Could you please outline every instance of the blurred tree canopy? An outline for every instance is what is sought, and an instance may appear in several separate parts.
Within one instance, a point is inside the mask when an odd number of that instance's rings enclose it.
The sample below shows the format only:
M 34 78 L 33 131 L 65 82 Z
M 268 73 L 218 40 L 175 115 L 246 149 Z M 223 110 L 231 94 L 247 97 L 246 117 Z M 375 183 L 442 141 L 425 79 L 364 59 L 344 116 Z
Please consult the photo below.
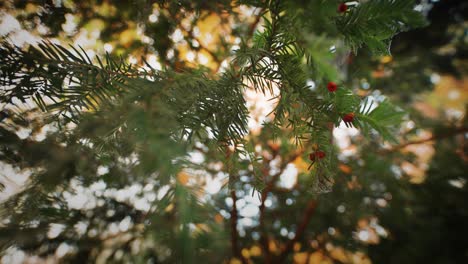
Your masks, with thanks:
M 345 2 L 336 0 L 159 1 L 19 1 L 11 0 L 0 3 L 0 167 L 0 254 L 2 263 L 44 262 L 59 263 L 452 263 L 468 263 L 468 211 L 466 106 L 468 95 L 467 24 L 468 2 L 460 0 L 435 1 L 379 0 Z

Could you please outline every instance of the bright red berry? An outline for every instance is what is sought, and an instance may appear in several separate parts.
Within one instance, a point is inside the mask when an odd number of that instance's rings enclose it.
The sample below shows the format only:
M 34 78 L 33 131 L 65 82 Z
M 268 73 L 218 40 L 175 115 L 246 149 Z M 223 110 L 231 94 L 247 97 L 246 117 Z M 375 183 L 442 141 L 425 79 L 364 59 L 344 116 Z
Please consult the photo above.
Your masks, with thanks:
M 321 159 L 325 157 L 325 152 L 319 150 L 309 154 L 309 158 L 312 162 L 309 167 L 308 169 L 310 170 L 310 169 L 317 159 Z
M 354 113 L 350 113 L 346 114 L 344 117 L 343 115 L 343 120 L 345 123 L 349 123 L 353 122 L 355 115 Z
M 339 4 L 338 8 L 338 12 L 341 13 L 342 13 L 346 12 L 348 8 L 346 4 L 344 3 L 340 3 L 342 4 Z
M 326 155 L 324 151 L 316 151 L 315 153 L 317 157 L 317 158 L 321 159 L 325 157 L 325 155 Z
M 327 89 L 331 92 L 335 92 L 337 89 L 337 84 L 333 82 L 329 82 L 327 85 Z
M 326 155 L 324 151 L 321 151 L 319 150 L 309 154 L 309 158 L 311 161 L 315 161 L 317 159 L 321 159 L 325 157 Z

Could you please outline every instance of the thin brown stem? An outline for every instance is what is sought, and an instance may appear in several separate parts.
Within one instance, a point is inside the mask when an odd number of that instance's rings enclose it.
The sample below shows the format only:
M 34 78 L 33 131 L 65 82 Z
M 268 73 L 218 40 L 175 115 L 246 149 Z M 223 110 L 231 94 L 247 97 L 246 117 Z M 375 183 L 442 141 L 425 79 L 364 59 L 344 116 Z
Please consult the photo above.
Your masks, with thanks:
M 268 234 L 266 230 L 265 221 L 265 202 L 267 198 L 269 193 L 273 190 L 275 184 L 285 169 L 288 164 L 293 161 L 301 155 L 302 155 L 305 149 L 300 149 L 302 150 L 297 151 L 291 156 L 289 158 L 286 162 L 283 162 L 278 173 L 274 174 L 271 178 L 267 183 L 265 188 L 262 190 L 261 197 L 261 203 L 259 207 L 260 214 L 259 219 L 259 226 L 262 234 L 261 239 L 261 243 L 265 259 L 265 263 L 273 263 L 273 259 L 271 253 L 269 249 L 269 238 Z M 268 170 L 264 170 L 264 177 L 268 176 Z
M 258 25 L 261 19 L 263 13 L 265 12 L 266 8 L 262 8 L 252 24 L 250 24 L 248 32 L 247 31 L 247 36 L 249 39 L 252 38 L 256 28 Z
M 307 207 L 304 214 L 302 219 L 299 224 L 297 229 L 296 230 L 294 238 L 288 241 L 282 251 L 280 255 L 277 259 L 277 263 L 282 263 L 286 258 L 293 248 L 295 243 L 301 238 L 309 222 L 315 211 L 316 205 L 317 207 L 317 202 L 314 200 L 312 200 L 308 202 Z
M 428 138 L 418 140 L 410 141 L 392 147 L 392 148 L 381 151 L 382 154 L 399 150 L 406 147 L 410 145 L 414 145 L 421 144 L 441 139 L 449 138 L 450 137 L 460 134 L 468 133 L 468 127 L 461 127 L 459 128 L 455 128 L 454 130 L 441 134 L 435 134 Z
M 231 196 L 233 203 L 231 214 L 231 239 L 232 255 L 236 258 L 241 260 L 243 264 L 247 264 L 248 263 L 241 253 L 241 252 L 238 241 L 238 233 L 237 229 L 238 215 L 236 203 L 237 199 L 237 197 L 234 189 L 232 189 L 231 192 Z

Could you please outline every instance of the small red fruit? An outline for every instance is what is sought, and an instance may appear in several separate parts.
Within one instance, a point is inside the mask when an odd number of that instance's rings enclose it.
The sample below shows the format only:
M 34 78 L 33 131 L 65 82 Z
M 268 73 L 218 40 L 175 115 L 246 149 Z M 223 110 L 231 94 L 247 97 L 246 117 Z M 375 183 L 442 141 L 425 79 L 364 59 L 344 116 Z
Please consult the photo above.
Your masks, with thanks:
M 315 153 L 317 157 L 318 158 L 320 159 L 324 158 L 326 154 L 324 153 L 326 152 L 320 151 L 316 151 Z
M 309 158 L 311 161 L 315 161 L 315 156 L 316 158 L 315 153 L 311 153 L 309 154 Z
M 337 84 L 333 82 L 329 82 L 327 85 L 327 89 L 331 92 L 335 92 L 337 89 Z
M 314 163 L 315 163 L 317 159 L 323 159 L 325 157 L 325 153 L 326 152 L 322 151 L 319 150 L 309 154 L 309 158 L 312 162 L 309 167 L 308 169 L 310 170 L 310 169 Z
M 342 13 L 346 12 L 348 8 L 346 4 L 344 3 L 340 3 L 342 4 L 339 4 L 338 8 L 338 12 L 341 13 Z
M 353 122 L 355 115 L 354 113 L 350 113 L 346 114 L 344 117 L 343 115 L 343 120 L 345 123 L 349 123 Z
M 325 157 L 326 155 L 324 151 L 321 151 L 319 150 L 309 154 L 309 158 L 311 161 L 315 161 L 317 159 L 321 159 Z

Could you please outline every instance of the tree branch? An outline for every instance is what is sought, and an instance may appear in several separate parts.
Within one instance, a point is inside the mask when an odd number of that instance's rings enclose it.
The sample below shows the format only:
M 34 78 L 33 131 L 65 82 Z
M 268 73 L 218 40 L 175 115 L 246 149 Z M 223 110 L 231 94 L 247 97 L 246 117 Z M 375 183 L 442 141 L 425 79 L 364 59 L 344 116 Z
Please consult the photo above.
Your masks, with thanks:
M 251 24 L 250 24 L 248 32 L 247 31 L 247 36 L 249 39 L 252 38 L 256 28 L 258 25 L 261 19 L 263 13 L 265 12 L 266 8 L 264 8 L 266 7 L 262 8 L 256 17 L 253 23 Z
M 272 258 L 271 254 L 269 250 L 269 240 L 268 235 L 266 231 L 264 219 L 265 219 L 265 202 L 269 193 L 274 189 L 274 185 L 283 172 L 287 165 L 298 157 L 305 151 L 305 147 L 294 153 L 288 160 L 281 165 L 279 172 L 272 176 L 270 181 L 267 183 L 266 187 L 262 190 L 261 197 L 261 203 L 259 207 L 260 214 L 259 219 L 259 226 L 262 233 L 261 240 L 265 258 L 265 263 L 272 263 Z M 264 173 L 265 177 L 268 173 L 267 169 Z
M 294 238 L 288 241 L 285 246 L 280 255 L 277 259 L 277 263 L 282 263 L 293 248 L 294 244 L 301 238 L 314 212 L 317 205 L 317 202 L 314 200 L 310 200 L 312 201 L 309 201 L 303 217 L 296 230 Z
M 411 141 L 406 142 L 399 145 L 394 146 L 389 149 L 383 150 L 379 152 L 383 154 L 396 151 L 406 147 L 406 146 L 413 145 L 421 144 L 436 140 L 448 138 L 456 135 L 461 134 L 468 133 L 468 127 L 458 127 L 460 128 L 455 128 L 455 129 L 446 133 L 440 134 L 435 134 L 428 138 L 424 139 L 417 140 Z
M 234 189 L 232 189 L 231 192 L 231 197 L 233 201 L 233 204 L 231 214 L 231 239 L 232 255 L 237 258 L 241 260 L 243 264 L 247 264 L 248 263 L 246 259 L 242 256 L 241 251 L 238 244 L 238 240 L 237 223 L 238 216 L 236 203 L 237 199 L 236 194 Z

